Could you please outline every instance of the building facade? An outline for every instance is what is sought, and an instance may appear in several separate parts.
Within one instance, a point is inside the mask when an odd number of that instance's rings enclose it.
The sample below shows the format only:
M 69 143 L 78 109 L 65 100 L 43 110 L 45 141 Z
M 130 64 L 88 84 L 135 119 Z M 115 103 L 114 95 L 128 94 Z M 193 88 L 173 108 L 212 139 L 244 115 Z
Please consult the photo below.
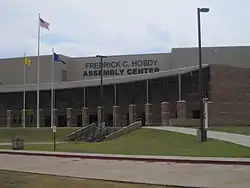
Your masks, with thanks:
M 199 106 L 198 75 L 198 48 L 177 48 L 168 53 L 110 56 L 104 59 L 103 64 L 104 88 L 103 93 L 104 117 L 106 121 L 116 120 L 120 124 L 129 122 L 131 111 L 134 118 L 149 117 L 146 121 L 148 125 L 172 124 L 185 125 L 196 125 L 200 117 Z M 202 48 L 203 78 L 204 97 L 209 100 L 209 125 L 238 124 L 249 124 L 250 114 L 250 47 L 237 46 L 235 47 L 212 47 Z M 54 81 L 55 93 L 55 121 L 58 126 L 80 126 L 98 121 L 98 106 L 100 106 L 100 59 L 95 57 L 72 58 L 61 55 L 67 64 L 55 63 Z M 30 57 L 32 65 L 26 68 L 26 75 L 24 75 L 24 58 L 0 59 L 0 126 L 22 127 L 23 91 L 26 90 L 26 116 L 25 120 L 27 126 L 36 126 L 37 82 L 37 57 Z M 40 56 L 40 126 L 50 126 L 51 85 L 52 55 Z M 26 85 L 24 85 L 24 77 L 26 77 Z

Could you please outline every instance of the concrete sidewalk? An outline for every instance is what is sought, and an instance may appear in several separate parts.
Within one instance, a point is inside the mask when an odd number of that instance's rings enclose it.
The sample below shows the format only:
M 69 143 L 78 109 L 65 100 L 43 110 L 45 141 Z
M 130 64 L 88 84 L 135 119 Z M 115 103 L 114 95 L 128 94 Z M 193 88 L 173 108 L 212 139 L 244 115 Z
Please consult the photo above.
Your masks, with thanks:
M 37 156 L 51 157 L 66 158 L 71 158 L 90 159 L 109 160 L 130 161 L 152 162 L 169 162 L 180 163 L 201 164 L 210 164 L 231 165 L 241 165 L 250 166 L 250 158 L 227 158 L 205 157 L 195 157 L 173 156 L 163 156 L 141 155 L 124 155 L 106 154 L 84 153 L 78 153 L 60 152 L 56 152 L 34 151 L 29 151 L 25 150 L 21 151 L 11 150 L 0 150 L 0 154 L 12 155 L 16 155 Z
M 71 177 L 86 178 L 121 181 L 125 181 L 139 183 L 159 184 L 166 185 L 172 185 L 188 187 L 209 187 L 224 188 L 222 187 L 231 188 L 250 188 L 250 180 L 249 176 L 250 172 L 250 166 L 219 165 L 197 164 L 160 163 L 151 163 L 128 161 L 117 161 L 101 160 L 69 158 L 41 157 L 43 156 L 26 156 L 8 155 L 0 154 L 0 169 L 44 174 L 58 175 Z
M 46 144 L 50 145 L 55 143 L 54 142 L 25 142 L 25 145 L 48 145 Z M 1 144 L 0 142 L 0 146 L 10 146 L 13 144 L 10 142 L 2 142 Z M 59 141 L 61 142 L 56 142 L 56 144 L 68 143 L 69 142 L 65 142 Z
M 243 146 L 250 147 L 250 136 L 238 134 L 221 132 L 217 131 L 209 131 L 208 129 L 208 138 L 220 140 L 229 142 L 241 145 Z M 163 126 L 159 127 L 142 127 L 148 129 L 153 129 L 169 131 L 174 132 L 182 133 L 192 135 L 196 135 L 196 129 L 192 128 L 176 127 Z

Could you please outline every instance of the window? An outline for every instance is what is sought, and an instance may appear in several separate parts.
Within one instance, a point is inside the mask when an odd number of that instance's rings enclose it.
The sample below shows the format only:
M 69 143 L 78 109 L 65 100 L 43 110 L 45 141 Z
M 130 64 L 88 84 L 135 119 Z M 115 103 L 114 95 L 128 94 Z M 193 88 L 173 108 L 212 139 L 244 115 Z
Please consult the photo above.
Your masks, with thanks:
M 33 121 L 33 115 L 31 115 L 30 118 L 30 123 L 34 122 Z
M 196 110 L 192 111 L 192 118 L 195 119 L 200 119 L 200 110 Z

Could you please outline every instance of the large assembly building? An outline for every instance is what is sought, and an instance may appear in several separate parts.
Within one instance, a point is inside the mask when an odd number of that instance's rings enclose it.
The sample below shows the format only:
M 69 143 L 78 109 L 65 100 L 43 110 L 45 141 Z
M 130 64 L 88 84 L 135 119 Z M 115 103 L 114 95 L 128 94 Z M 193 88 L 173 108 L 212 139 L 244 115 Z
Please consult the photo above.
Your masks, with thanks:
M 198 72 L 198 48 L 173 48 L 170 53 L 164 53 L 133 55 L 109 56 L 103 60 L 103 94 L 104 120 L 109 121 L 114 120 L 116 125 L 126 123 L 130 119 L 148 116 L 147 125 L 173 124 L 184 125 L 194 125 L 199 123 L 200 114 L 199 107 Z M 204 97 L 210 102 L 208 106 L 209 125 L 236 124 L 250 124 L 250 47 L 238 46 L 236 47 L 210 47 L 202 48 L 203 78 Z M 55 114 L 57 126 L 83 126 L 98 121 L 98 106 L 100 106 L 100 58 L 94 57 L 82 57 L 72 58 L 61 55 L 67 64 L 56 63 L 54 76 L 55 102 Z M 32 65 L 26 68 L 26 82 L 24 86 L 24 58 L 0 59 L 0 126 L 22 127 L 23 91 L 26 90 L 26 126 L 36 126 L 37 93 L 37 56 L 30 57 Z M 52 55 L 40 56 L 40 126 L 50 126 L 51 87 Z

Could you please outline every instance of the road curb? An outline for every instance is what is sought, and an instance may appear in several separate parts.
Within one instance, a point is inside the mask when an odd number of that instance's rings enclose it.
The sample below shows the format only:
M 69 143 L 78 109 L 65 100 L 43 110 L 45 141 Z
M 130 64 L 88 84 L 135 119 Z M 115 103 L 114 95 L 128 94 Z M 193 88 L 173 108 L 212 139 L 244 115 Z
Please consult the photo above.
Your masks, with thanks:
M 64 154 L 55 152 L 55 153 L 42 152 L 20 151 L 16 151 L 0 150 L 0 154 L 12 155 L 16 155 L 37 156 L 51 157 L 66 158 L 74 158 L 87 159 L 108 160 L 128 161 L 147 162 L 158 162 L 175 163 L 179 163 L 200 164 L 204 164 L 225 165 L 239 165 L 250 166 L 250 161 L 247 157 L 246 160 L 227 160 L 227 158 L 224 159 L 226 160 L 219 160 L 215 159 L 211 160 L 199 158 L 200 159 L 188 159 L 188 157 L 180 158 L 165 158 L 155 157 L 155 158 L 144 156 L 137 157 L 122 155 L 123 156 L 115 155 L 100 155 L 92 154 L 94 155 L 88 154 L 82 154 L 66 153 Z

